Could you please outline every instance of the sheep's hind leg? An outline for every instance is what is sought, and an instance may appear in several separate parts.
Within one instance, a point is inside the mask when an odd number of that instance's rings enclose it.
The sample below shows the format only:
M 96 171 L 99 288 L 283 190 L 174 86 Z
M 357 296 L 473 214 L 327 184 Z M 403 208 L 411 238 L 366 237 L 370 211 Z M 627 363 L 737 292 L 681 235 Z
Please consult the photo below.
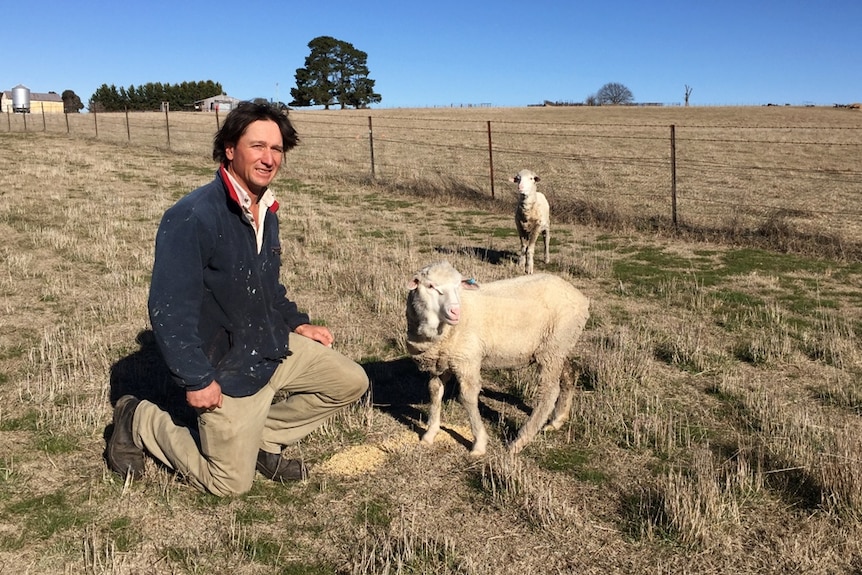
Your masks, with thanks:
M 538 433 L 545 425 L 551 413 L 560 394 L 560 368 L 554 369 L 549 369 L 545 366 L 539 366 L 539 373 L 540 380 L 539 385 L 538 403 L 525 423 L 519 431 L 515 440 L 509 447 L 509 452 L 513 454 L 519 453 Z
M 442 377 L 436 376 L 432 376 L 429 381 L 430 403 L 428 422 L 428 428 L 420 440 L 424 443 L 431 444 L 440 430 L 441 418 L 441 408 L 445 387 L 445 383 L 449 378 L 448 374 Z
M 561 378 L 561 387 L 560 394 L 556 402 L 548 424 L 542 429 L 545 431 L 559 430 L 568 419 L 575 390 L 575 381 L 573 372 L 570 364 L 567 361 L 564 366 Z

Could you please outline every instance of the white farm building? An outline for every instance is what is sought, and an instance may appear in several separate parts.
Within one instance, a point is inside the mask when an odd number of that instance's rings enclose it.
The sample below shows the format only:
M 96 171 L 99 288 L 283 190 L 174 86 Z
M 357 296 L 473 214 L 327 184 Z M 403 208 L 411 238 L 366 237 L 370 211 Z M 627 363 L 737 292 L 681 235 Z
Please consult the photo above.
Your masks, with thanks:
M 215 96 L 197 101 L 194 104 L 195 111 L 200 111 L 213 112 L 217 111 L 222 112 L 228 112 L 236 106 L 241 100 L 228 96 L 225 94 Z

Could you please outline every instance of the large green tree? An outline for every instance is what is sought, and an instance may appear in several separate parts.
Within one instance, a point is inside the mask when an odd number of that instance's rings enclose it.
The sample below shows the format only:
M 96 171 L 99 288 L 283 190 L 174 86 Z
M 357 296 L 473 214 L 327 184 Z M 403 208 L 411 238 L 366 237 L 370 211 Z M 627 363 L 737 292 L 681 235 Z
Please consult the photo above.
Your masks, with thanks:
M 328 109 L 333 105 L 338 105 L 343 109 L 347 107 L 364 108 L 373 103 L 379 103 L 382 99 L 381 95 L 374 92 L 375 81 L 368 77 L 367 54 L 347 42 L 328 36 L 320 36 L 308 43 L 310 53 L 305 60 L 305 67 L 295 70 L 296 87 L 291 89 L 291 106 L 300 107 L 321 105 Z

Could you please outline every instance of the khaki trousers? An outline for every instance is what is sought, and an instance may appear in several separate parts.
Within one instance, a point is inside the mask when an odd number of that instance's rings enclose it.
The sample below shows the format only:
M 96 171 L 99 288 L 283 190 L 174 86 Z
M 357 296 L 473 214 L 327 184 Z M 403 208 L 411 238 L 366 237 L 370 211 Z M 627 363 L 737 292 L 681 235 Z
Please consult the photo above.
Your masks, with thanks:
M 163 463 L 183 475 L 190 484 L 201 490 L 222 496 L 244 493 L 250 489 L 254 478 L 258 450 L 279 454 L 284 446 L 297 442 L 319 426 L 337 411 L 359 399 L 368 388 L 368 378 L 361 366 L 339 353 L 303 336 L 291 333 L 288 341 L 292 354 L 283 360 L 266 386 L 252 396 L 238 398 L 223 396 L 223 406 L 213 411 L 198 413 L 199 444 L 189 428 L 175 423 L 169 414 L 151 402 L 142 401 L 134 414 L 133 433 L 137 444 Z M 273 398 L 280 390 L 289 394 L 285 400 L 273 403 Z

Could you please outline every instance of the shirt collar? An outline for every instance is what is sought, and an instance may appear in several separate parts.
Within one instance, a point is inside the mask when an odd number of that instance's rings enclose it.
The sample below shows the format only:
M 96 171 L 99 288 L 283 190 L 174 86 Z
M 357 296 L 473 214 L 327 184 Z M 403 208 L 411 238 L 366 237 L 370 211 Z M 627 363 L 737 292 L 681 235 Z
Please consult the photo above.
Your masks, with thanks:
M 252 205 L 252 199 L 251 195 L 233 176 L 224 166 L 222 168 L 229 181 L 230 185 L 234 192 L 237 200 L 241 207 L 246 210 L 250 210 Z M 273 194 L 268 187 L 260 197 L 259 202 L 268 210 L 276 211 L 273 208 L 277 209 L 277 203 Z

